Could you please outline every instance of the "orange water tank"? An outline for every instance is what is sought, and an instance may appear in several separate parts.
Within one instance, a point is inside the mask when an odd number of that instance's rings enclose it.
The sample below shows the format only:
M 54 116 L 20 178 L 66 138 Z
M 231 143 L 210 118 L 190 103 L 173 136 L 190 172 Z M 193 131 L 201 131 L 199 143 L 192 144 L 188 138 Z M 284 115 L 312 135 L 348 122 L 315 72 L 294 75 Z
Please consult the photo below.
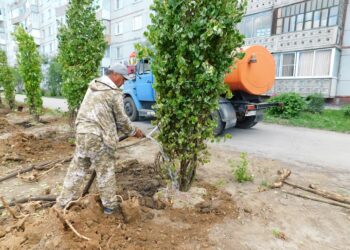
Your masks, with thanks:
M 265 48 L 261 46 L 255 45 L 257 46 L 251 46 L 244 49 L 245 54 L 244 58 L 236 62 L 236 67 L 232 67 L 232 71 L 225 76 L 224 82 L 229 85 L 232 91 L 239 90 L 252 94 L 256 95 L 260 95 L 265 93 L 270 90 L 273 86 L 275 81 L 275 62 L 273 57 L 271 53 Z

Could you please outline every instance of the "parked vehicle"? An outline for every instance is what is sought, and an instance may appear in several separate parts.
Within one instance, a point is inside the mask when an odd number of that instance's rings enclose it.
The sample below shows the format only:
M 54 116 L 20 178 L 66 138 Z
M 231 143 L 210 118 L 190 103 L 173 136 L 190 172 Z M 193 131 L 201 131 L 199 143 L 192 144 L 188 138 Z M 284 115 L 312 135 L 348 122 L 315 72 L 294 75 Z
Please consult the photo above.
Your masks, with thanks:
M 226 75 L 224 81 L 230 88 L 233 94 L 231 100 L 221 96 L 219 103 L 219 109 L 211 115 L 217 122 L 217 126 L 214 131 L 215 135 L 221 134 L 224 129 L 234 127 L 242 128 L 246 129 L 254 126 L 263 119 L 263 110 L 280 104 L 276 103 L 263 103 L 260 97 L 273 87 L 275 80 L 275 64 L 274 59 L 270 52 L 265 48 L 261 46 L 252 46 L 247 48 L 243 51 L 245 54 L 243 59 L 237 61 L 235 67 L 233 67 L 230 73 Z M 152 107 L 156 99 L 156 94 L 153 88 L 154 78 L 150 69 L 150 64 L 148 60 L 142 60 L 135 66 L 135 78 L 124 83 L 124 101 L 126 113 L 132 121 L 136 121 L 141 117 L 152 117 L 155 113 Z

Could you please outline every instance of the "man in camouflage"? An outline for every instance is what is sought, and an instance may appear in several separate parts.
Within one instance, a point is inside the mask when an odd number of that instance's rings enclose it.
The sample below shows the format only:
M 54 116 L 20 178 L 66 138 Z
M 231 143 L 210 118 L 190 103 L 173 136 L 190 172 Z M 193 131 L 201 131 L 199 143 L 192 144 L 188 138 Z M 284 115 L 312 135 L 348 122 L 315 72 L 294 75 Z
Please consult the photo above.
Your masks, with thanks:
M 57 200 L 58 204 L 63 208 L 79 192 L 85 175 L 90 166 L 96 171 L 96 177 L 97 185 L 104 208 L 104 212 L 108 214 L 112 213 L 118 206 L 116 195 L 116 182 L 114 164 L 115 163 L 118 138 L 117 132 L 121 132 L 129 136 L 143 137 L 144 135 L 140 129 L 133 127 L 124 110 L 122 91 L 120 88 L 124 83 L 125 79 L 129 79 L 127 69 L 124 65 L 118 65 L 113 66 L 109 69 L 106 75 L 89 83 L 89 87 L 79 110 L 76 121 L 76 147 L 74 156 L 71 162 L 63 184 L 63 189 Z

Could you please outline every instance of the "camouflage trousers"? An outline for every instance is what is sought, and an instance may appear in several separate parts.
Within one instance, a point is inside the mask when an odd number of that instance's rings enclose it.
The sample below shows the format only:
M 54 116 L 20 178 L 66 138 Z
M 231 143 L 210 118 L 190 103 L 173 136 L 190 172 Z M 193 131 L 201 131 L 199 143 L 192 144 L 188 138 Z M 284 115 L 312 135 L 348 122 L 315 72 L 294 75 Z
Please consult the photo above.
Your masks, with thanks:
M 115 170 L 114 166 L 115 162 L 115 157 L 109 148 L 105 146 L 100 136 L 92 134 L 76 134 L 76 147 L 74 155 L 63 183 L 63 188 L 57 200 L 57 201 L 61 206 L 65 206 L 70 201 L 78 194 L 81 193 L 81 187 L 87 172 L 90 167 L 96 171 L 96 181 L 102 202 L 103 206 L 112 209 L 116 208 L 118 204 L 116 194 L 116 185 Z

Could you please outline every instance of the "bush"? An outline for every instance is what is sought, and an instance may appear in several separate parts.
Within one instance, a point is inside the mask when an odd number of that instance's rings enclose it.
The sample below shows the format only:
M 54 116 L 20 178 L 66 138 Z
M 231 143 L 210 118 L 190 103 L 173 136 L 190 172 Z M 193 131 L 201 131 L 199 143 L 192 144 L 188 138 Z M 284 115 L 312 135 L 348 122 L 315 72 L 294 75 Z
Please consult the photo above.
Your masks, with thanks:
M 269 102 L 279 102 L 283 103 L 283 106 L 273 107 L 268 110 L 268 113 L 274 116 L 278 116 L 284 118 L 289 118 L 294 117 L 300 114 L 300 112 L 304 110 L 306 105 L 305 101 L 299 94 L 295 93 L 284 93 L 277 96 L 273 97 L 269 99 Z
M 240 161 L 238 164 L 233 162 L 231 162 L 232 173 L 235 180 L 241 183 L 248 181 L 252 181 L 253 180 L 253 176 L 249 173 L 248 168 L 248 163 L 249 165 L 247 158 L 247 153 L 244 153 L 244 152 L 240 154 Z
M 320 113 L 323 111 L 325 102 L 324 98 L 322 94 L 318 94 L 314 93 L 316 94 L 312 94 L 306 97 L 306 111 L 308 111 L 312 113 Z
M 346 117 L 350 118 L 350 105 L 345 105 L 347 106 L 343 106 L 342 109 L 343 112 L 345 117 Z

